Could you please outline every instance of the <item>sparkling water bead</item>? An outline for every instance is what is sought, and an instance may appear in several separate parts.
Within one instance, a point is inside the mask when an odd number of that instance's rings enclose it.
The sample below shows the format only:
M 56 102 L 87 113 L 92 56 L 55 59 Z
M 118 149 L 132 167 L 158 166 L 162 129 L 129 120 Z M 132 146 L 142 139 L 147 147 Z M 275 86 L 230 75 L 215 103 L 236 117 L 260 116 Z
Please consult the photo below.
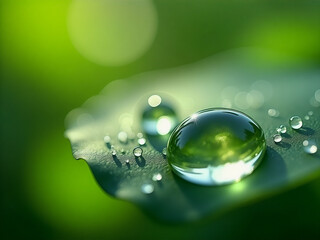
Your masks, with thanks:
M 273 141 L 276 143 L 280 143 L 282 141 L 282 137 L 279 133 L 274 135 L 273 136 Z
M 139 147 L 135 147 L 133 150 L 133 155 L 136 157 L 141 157 L 143 153 L 143 149 Z
M 217 108 L 203 110 L 187 118 L 174 130 L 169 139 L 167 147 L 167 159 L 173 170 L 176 174 L 186 180 L 197 184 L 206 185 L 220 185 L 235 182 L 252 173 L 254 169 L 258 166 L 266 150 L 266 143 L 263 131 L 259 125 L 252 119 L 243 113 L 234 110 Z
M 289 119 L 289 123 L 291 127 L 291 128 L 295 129 L 299 129 L 301 128 L 303 124 L 302 119 L 298 116 L 294 116 Z
M 284 133 L 282 134 L 286 133 L 287 129 L 286 130 L 286 126 L 282 125 L 280 125 L 279 128 L 277 128 L 278 133 Z

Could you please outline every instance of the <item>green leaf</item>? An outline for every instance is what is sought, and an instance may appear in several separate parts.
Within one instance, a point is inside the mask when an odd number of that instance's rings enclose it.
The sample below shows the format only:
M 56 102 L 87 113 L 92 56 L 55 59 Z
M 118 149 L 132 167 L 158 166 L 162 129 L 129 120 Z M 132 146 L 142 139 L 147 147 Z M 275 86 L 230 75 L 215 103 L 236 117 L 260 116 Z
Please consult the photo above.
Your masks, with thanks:
M 73 155 L 77 159 L 84 159 L 89 165 L 97 181 L 106 192 L 115 197 L 132 202 L 156 218 L 167 221 L 186 221 L 199 219 L 205 216 L 211 216 L 221 212 L 304 183 L 320 175 L 320 158 L 318 153 L 312 155 L 304 152 L 302 142 L 307 139 L 314 139 L 319 145 L 320 117 L 319 107 L 309 104 L 316 90 L 320 88 L 320 72 L 306 65 L 277 67 L 256 61 L 256 55 L 248 55 L 246 51 L 237 51 L 201 61 L 197 63 L 173 69 L 142 74 L 125 80 L 119 80 L 110 84 L 98 95 L 91 98 L 81 107 L 70 112 L 66 119 L 67 128 L 65 135 L 71 142 Z M 164 156 L 148 142 L 143 148 L 143 158 L 135 158 L 131 151 L 137 146 L 136 139 L 122 145 L 116 138 L 119 131 L 128 131 L 129 127 L 135 134 L 142 131 L 140 124 L 142 111 L 147 99 L 152 94 L 169 95 L 181 121 L 194 112 L 210 107 L 220 107 L 224 104 L 232 104 L 232 108 L 245 112 L 260 124 L 265 133 L 267 144 L 267 152 L 260 166 L 249 176 L 237 183 L 218 187 L 205 187 L 186 182 L 172 173 Z M 253 89 L 263 94 L 263 106 L 257 106 L 257 101 L 252 101 L 250 107 L 246 106 L 247 102 L 242 97 Z M 280 124 L 285 124 L 288 130 L 280 144 L 274 144 L 272 137 Z M 299 130 L 292 130 L 288 123 L 289 117 L 299 115 L 303 120 L 303 127 Z M 114 146 L 118 153 L 117 157 L 113 157 L 109 148 L 104 142 L 104 135 L 109 135 Z M 141 186 L 147 183 L 154 184 L 154 192 L 150 194 L 141 193 Z M 281 113 L 278 117 L 270 117 L 267 112 L 272 107 Z M 163 176 L 161 182 L 152 182 L 152 175 L 159 172 Z M 304 119 L 309 111 L 314 111 L 309 120 Z M 236 95 L 232 89 L 237 89 L 241 94 Z M 124 163 L 129 158 L 130 164 Z M 122 148 L 125 152 L 121 153 Z

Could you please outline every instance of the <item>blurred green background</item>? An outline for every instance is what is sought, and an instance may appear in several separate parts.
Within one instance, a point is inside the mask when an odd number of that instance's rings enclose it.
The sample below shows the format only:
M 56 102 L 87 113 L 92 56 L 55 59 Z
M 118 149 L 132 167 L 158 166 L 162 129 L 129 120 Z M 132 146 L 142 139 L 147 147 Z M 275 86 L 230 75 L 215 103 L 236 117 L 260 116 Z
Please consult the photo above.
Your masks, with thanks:
M 320 233 L 320 179 L 290 191 L 242 208 L 234 210 L 216 218 L 195 223 L 172 225 L 161 223 L 147 217 L 136 207 L 129 203 L 114 199 L 105 194 L 96 183 L 86 163 L 73 159 L 69 142 L 63 137 L 65 116 L 71 110 L 79 106 L 91 96 L 96 94 L 108 83 L 114 80 L 131 76 L 146 71 L 169 68 L 193 62 L 230 49 L 249 47 L 265 48 L 271 53 L 262 57 L 265 64 L 297 64 L 308 61 L 316 67 L 320 67 L 320 1 L 278 1 L 168 0 L 75 0 L 71 1 L 53 0 L 11 0 L 1 1 L 0 14 L 1 134 L 1 211 L 0 238 L 5 239 L 122 239 L 128 238 L 141 239 L 258 239 L 278 239 L 289 238 L 320 239 Z

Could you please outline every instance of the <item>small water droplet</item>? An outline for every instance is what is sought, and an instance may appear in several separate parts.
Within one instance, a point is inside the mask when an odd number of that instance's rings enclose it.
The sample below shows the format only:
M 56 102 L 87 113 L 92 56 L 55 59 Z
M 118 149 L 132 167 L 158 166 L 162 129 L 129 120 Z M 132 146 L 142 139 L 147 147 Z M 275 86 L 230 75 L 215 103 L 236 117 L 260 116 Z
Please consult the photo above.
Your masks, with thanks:
M 313 111 L 309 111 L 308 114 L 310 116 L 314 115 L 313 114 Z
M 118 140 L 122 143 L 127 143 L 128 137 L 127 133 L 122 131 L 118 133 Z
M 142 193 L 146 194 L 150 194 L 153 193 L 154 189 L 154 186 L 151 184 L 143 184 L 141 187 L 141 189 Z
M 282 134 L 286 133 L 287 130 L 286 127 L 287 126 L 281 125 L 276 129 L 278 133 L 284 133 Z
M 141 157 L 143 153 L 143 149 L 139 147 L 135 147 L 133 150 L 133 155 L 136 157 Z
M 315 142 L 316 141 L 310 140 L 304 140 L 303 142 L 304 150 L 306 153 L 313 154 L 317 152 L 317 146 Z
M 111 153 L 114 157 L 117 153 L 115 149 L 114 146 L 111 146 Z
M 104 141 L 106 144 L 110 143 L 111 140 L 110 135 L 109 137 L 108 135 L 104 137 Z
M 294 116 L 290 118 L 289 121 L 290 126 L 294 129 L 299 129 L 301 128 L 303 124 L 302 119 L 298 116 Z
M 280 114 L 278 110 L 274 109 L 272 109 L 272 108 L 268 110 L 268 115 L 271 117 L 278 117 Z
M 235 182 L 252 173 L 261 161 L 266 149 L 266 144 L 264 134 L 261 128 L 253 119 L 242 113 L 234 110 L 216 108 L 218 109 L 206 109 L 192 115 L 186 119 L 174 130 L 169 139 L 167 147 L 167 159 L 173 170 L 177 175 L 188 181 L 203 185 L 220 185 Z
M 278 143 L 282 141 L 282 136 L 280 134 L 277 134 L 273 135 L 273 141 L 276 143 Z
M 167 154 L 167 148 L 163 148 L 162 153 L 165 157 Z
M 309 120 L 311 118 L 307 115 L 303 118 L 305 118 L 305 120 Z
M 125 154 L 125 150 L 123 148 L 120 150 L 123 155 Z
M 142 146 L 146 144 L 146 139 L 144 138 L 139 138 L 138 140 L 138 144 Z
M 127 164 L 131 163 L 130 162 L 128 158 L 125 162 Z
M 143 133 L 139 132 L 138 134 L 137 132 L 137 137 L 139 138 L 143 138 Z
M 162 179 L 162 175 L 159 173 L 157 173 L 152 176 L 152 180 L 156 182 L 157 181 L 161 181 Z

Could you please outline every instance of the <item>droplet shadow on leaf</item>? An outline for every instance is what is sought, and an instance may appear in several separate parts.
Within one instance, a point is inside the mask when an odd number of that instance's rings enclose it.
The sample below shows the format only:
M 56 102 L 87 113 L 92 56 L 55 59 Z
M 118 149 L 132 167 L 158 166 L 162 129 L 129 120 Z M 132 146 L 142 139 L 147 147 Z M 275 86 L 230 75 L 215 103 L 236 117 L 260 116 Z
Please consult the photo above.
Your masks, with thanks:
M 303 127 L 294 131 L 298 132 L 298 133 L 306 136 L 310 136 L 314 134 L 315 132 L 314 130 L 308 127 Z
M 138 166 L 140 167 L 144 167 L 146 164 L 145 158 L 142 156 L 138 157 L 135 157 L 135 160 Z
M 281 141 L 282 142 L 277 143 L 277 145 L 283 148 L 288 149 L 291 147 L 291 144 Z
M 202 186 L 190 183 L 186 181 L 175 175 L 174 174 L 174 179 L 182 192 L 188 200 L 189 204 L 192 204 L 193 208 L 201 214 L 205 214 L 206 210 L 202 206 L 208 199 L 212 199 L 212 201 L 215 201 L 215 206 L 219 209 L 220 206 L 226 209 L 235 201 L 239 201 L 244 200 L 248 198 L 246 189 L 254 186 L 261 185 L 259 186 L 265 185 L 270 188 L 270 192 L 272 191 L 272 187 L 277 184 L 278 180 L 272 182 L 273 177 L 270 173 L 277 176 L 281 176 L 283 186 L 287 180 L 287 171 L 285 163 L 283 159 L 278 152 L 277 152 L 272 148 L 268 146 L 265 157 L 260 164 L 254 172 L 250 175 L 242 179 L 240 182 L 226 185 L 210 187 L 206 186 Z M 217 197 L 220 193 L 223 195 L 228 194 L 230 198 L 221 198 Z M 260 194 L 267 194 L 267 192 L 264 192 Z M 229 205 L 226 201 L 230 202 Z
M 285 138 L 289 138 L 288 139 L 293 137 L 290 137 L 292 136 L 287 133 L 282 133 L 284 134 L 280 134 Z
M 121 168 L 122 166 L 121 162 L 120 161 L 116 155 L 113 155 L 112 157 L 117 166 L 117 167 Z

